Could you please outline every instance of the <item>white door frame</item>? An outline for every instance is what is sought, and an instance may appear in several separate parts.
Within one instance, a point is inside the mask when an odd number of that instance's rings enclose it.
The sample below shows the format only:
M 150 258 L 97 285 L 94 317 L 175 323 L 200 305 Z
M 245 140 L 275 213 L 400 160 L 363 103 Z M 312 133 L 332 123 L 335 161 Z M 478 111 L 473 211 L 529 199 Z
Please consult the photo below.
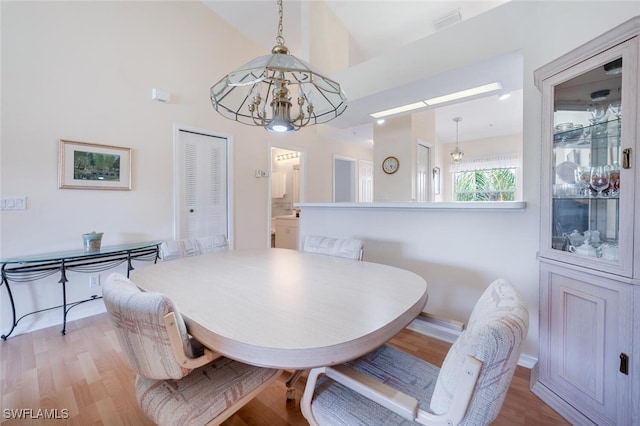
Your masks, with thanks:
M 227 182 L 227 235 L 230 249 L 234 248 L 233 192 L 233 135 L 209 130 L 186 125 L 174 122 L 173 127 L 173 220 L 174 218 L 173 230 L 174 238 L 177 238 L 178 232 L 180 209 L 179 202 L 176 195 L 179 193 L 179 179 L 177 175 L 179 168 L 178 161 L 179 157 L 178 152 L 179 135 L 181 131 L 189 132 L 206 136 L 226 139 L 226 150 L 227 174 L 226 178 Z
M 419 153 L 420 145 L 428 150 L 428 154 L 427 163 L 425 167 L 425 173 L 426 179 L 425 188 L 426 196 L 424 202 L 431 202 L 435 201 L 434 181 L 433 176 L 433 171 L 434 163 L 433 159 L 434 155 L 433 151 L 434 149 L 434 145 L 421 139 L 418 139 L 416 149 L 416 171 L 418 170 Z M 417 183 L 418 177 L 416 172 L 416 200 L 418 199 L 417 187 Z

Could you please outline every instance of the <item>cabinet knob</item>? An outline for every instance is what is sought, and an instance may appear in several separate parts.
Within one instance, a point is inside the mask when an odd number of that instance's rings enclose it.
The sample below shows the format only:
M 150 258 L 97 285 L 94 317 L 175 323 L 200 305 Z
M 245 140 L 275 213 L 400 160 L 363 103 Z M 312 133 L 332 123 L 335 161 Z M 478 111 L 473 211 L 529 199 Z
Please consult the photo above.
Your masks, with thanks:
M 629 358 L 627 354 L 621 352 L 620 357 L 620 366 L 619 371 L 624 374 L 628 376 L 628 364 Z

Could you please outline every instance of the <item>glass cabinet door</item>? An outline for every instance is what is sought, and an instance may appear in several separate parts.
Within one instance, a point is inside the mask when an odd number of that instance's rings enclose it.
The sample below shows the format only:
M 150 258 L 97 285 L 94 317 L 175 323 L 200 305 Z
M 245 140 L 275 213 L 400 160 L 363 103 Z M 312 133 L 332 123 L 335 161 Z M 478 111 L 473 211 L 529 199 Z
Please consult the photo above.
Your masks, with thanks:
M 547 253 L 561 260 L 596 269 L 630 276 L 632 259 L 628 254 L 632 246 L 632 174 L 629 170 L 630 129 L 625 129 L 625 104 L 630 79 L 624 77 L 628 71 L 626 53 L 632 46 L 620 46 L 560 73 L 548 88 L 551 105 L 547 126 L 551 132 L 550 151 L 550 197 L 548 231 L 551 235 Z M 629 204 L 630 210 L 625 208 L 625 203 Z

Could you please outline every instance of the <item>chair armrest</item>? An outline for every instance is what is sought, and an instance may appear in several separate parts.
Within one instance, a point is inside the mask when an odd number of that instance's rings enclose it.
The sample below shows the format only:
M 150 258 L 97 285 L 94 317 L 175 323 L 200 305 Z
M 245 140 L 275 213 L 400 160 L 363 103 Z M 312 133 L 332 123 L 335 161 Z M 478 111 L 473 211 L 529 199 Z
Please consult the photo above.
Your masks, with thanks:
M 175 359 L 183 368 L 194 369 L 203 366 L 222 356 L 204 347 L 204 354 L 196 358 L 191 358 L 185 353 L 179 329 L 175 319 L 175 312 L 170 312 L 163 317 L 163 318 Z
M 407 419 L 424 425 L 437 426 L 444 426 L 457 425 L 464 417 L 472 397 L 482 364 L 482 362 L 471 356 L 467 356 L 463 365 L 464 372 L 454 392 L 453 399 L 448 412 L 438 415 L 429 412 L 419 408 L 419 402 L 413 397 L 382 383 L 371 377 L 344 365 L 316 368 L 311 370 L 303 397 L 300 404 L 304 415 L 311 425 L 317 425 L 311 409 L 311 402 L 316 382 L 319 375 L 324 374 L 335 381 Z
M 460 379 L 455 388 L 451 404 L 448 411 L 440 415 L 436 415 L 432 413 L 421 410 L 419 410 L 416 422 L 425 425 L 442 426 L 459 424 L 465 416 L 475 389 L 476 384 L 479 377 L 480 370 L 483 364 L 481 361 L 469 355 L 467 355 L 463 364 L 463 373 L 460 377 Z
M 338 365 L 326 368 L 325 375 L 332 379 L 401 416 L 412 421 L 416 419 L 418 407 L 418 400 L 395 389 L 345 365 Z

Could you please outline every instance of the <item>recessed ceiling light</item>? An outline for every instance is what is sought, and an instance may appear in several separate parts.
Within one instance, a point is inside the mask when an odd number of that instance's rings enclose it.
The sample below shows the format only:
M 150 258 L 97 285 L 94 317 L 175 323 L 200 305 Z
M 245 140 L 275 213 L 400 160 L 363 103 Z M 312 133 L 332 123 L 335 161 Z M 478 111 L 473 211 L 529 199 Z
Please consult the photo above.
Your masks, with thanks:
M 428 105 L 434 105 L 464 98 L 477 95 L 494 91 L 502 89 L 501 83 L 497 82 L 488 84 L 468 89 L 437 97 L 425 100 L 424 102 Z
M 420 101 L 420 102 L 410 104 L 378 112 L 370 114 L 373 118 L 380 118 L 392 115 L 399 113 L 421 108 L 426 106 L 424 102 Z
M 502 101 L 503 100 L 505 100 L 509 98 L 510 96 L 511 98 L 511 93 L 504 93 L 500 95 L 499 95 L 498 99 Z
M 385 120 L 381 118 L 382 119 L 378 119 L 377 122 L 377 124 L 380 125 L 384 123 L 385 121 Z
M 498 82 L 488 84 L 456 92 L 422 101 L 370 114 L 373 118 L 380 118 L 425 107 L 460 99 L 486 93 L 494 91 L 501 90 L 503 86 Z

